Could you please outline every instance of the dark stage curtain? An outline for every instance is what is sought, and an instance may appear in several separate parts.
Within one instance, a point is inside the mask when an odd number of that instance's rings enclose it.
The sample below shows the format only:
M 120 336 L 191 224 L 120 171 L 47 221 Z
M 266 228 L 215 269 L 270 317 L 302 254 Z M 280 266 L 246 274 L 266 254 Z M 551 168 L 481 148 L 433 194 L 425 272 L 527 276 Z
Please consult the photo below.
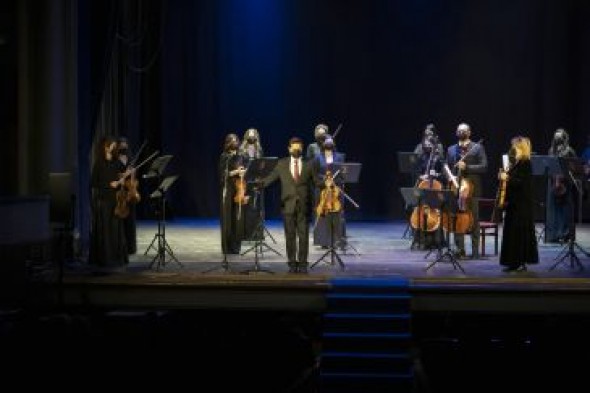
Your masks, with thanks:
M 546 152 L 553 132 L 559 125 L 571 130 L 577 144 L 590 129 L 589 98 L 584 92 L 590 77 L 590 32 L 588 27 L 589 5 L 582 1 L 409 1 L 378 0 L 358 2 L 305 0 L 301 1 L 189 1 L 175 0 L 167 2 L 162 58 L 161 129 L 162 147 L 173 155 L 181 177 L 172 195 L 176 212 L 190 216 L 213 217 L 218 215 L 215 165 L 224 135 L 230 131 L 242 135 L 247 127 L 258 127 L 266 154 L 283 156 L 289 136 L 298 135 L 311 144 L 314 124 L 327 121 L 334 129 L 342 121 L 343 127 L 337 139 L 339 150 L 346 152 L 348 160 L 364 163 L 360 184 L 346 188 L 362 210 L 347 209 L 350 218 L 387 219 L 403 217 L 403 203 L 398 187 L 409 185 L 411 180 L 397 173 L 396 151 L 412 151 L 425 124 L 435 122 L 446 146 L 454 142 L 454 130 L 459 122 L 471 123 L 475 140 L 484 139 L 490 162 L 489 180 L 485 185 L 483 196 L 495 195 L 497 168 L 513 134 L 522 133 L 531 137 L 535 151 Z M 267 192 L 267 216 L 280 217 L 276 192 Z

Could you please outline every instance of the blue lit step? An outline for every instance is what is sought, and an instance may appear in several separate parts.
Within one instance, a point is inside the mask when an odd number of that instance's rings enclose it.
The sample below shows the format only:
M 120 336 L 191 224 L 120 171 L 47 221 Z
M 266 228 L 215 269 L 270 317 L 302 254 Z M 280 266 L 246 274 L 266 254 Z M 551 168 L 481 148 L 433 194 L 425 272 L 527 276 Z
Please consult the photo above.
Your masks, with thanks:
M 397 313 L 409 313 L 411 296 L 407 294 L 371 294 L 331 293 L 326 296 L 327 309 L 333 311 L 352 313 L 382 313 L 386 314 Z
M 405 313 L 401 314 L 354 313 L 326 313 L 323 322 L 325 331 L 332 332 L 360 332 L 364 333 L 375 332 L 409 332 L 411 328 L 411 321 L 410 314 Z

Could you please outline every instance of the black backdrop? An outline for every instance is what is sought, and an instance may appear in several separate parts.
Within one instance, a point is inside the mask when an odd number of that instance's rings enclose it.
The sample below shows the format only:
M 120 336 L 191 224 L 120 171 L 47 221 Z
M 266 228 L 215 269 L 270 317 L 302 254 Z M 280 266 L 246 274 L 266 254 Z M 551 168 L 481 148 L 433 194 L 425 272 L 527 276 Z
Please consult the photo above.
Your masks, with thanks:
M 451 144 L 457 123 L 470 122 L 475 139 L 484 138 L 491 165 L 484 195 L 495 194 L 495 173 L 511 136 L 520 133 L 531 136 L 535 151 L 546 152 L 554 129 L 563 125 L 571 132 L 574 143 L 579 144 L 590 127 L 587 90 L 590 70 L 590 30 L 587 24 L 590 8 L 584 1 L 544 1 L 526 0 L 504 1 L 324 1 L 228 0 L 191 2 L 181 0 L 165 2 L 162 32 L 162 51 L 159 66 L 160 90 L 151 97 L 161 103 L 161 125 L 151 131 L 165 152 L 176 155 L 170 170 L 182 175 L 170 201 L 177 214 L 191 216 L 217 216 L 217 159 L 224 134 L 235 131 L 241 136 L 247 127 L 258 127 L 267 155 L 285 155 L 287 139 L 294 134 L 311 143 L 315 123 L 326 122 L 333 127 L 344 123 L 336 143 L 350 160 L 364 163 L 360 184 L 348 190 L 361 206 L 360 212 L 350 212 L 352 218 L 385 219 L 401 217 L 403 203 L 397 189 L 410 181 L 397 173 L 396 151 L 413 149 L 426 122 L 435 122 L 445 145 Z M 279 214 L 275 196 L 269 196 L 268 215 Z
M 284 156 L 289 137 L 296 135 L 311 143 L 314 125 L 324 121 L 332 127 L 343 124 L 337 143 L 349 160 L 364 163 L 360 184 L 347 189 L 362 209 L 348 213 L 351 219 L 401 219 L 403 203 L 398 188 L 409 184 L 409 179 L 397 172 L 396 152 L 413 149 L 426 122 L 435 122 L 445 146 L 453 142 L 454 130 L 459 122 L 471 123 L 475 139 L 484 138 L 491 166 L 483 194 L 491 197 L 495 192 L 497 167 L 511 137 L 519 132 L 532 138 L 534 150 L 544 153 L 557 126 L 568 129 L 578 153 L 590 128 L 590 99 L 586 92 L 590 82 L 590 3 L 582 0 L 454 0 L 322 0 L 168 0 L 79 0 L 77 10 L 78 41 L 77 58 L 77 125 L 80 190 L 87 189 L 89 145 L 93 137 L 110 60 L 109 45 L 116 42 L 127 51 L 116 57 L 122 61 L 119 71 L 127 80 L 118 112 L 120 128 L 111 132 L 128 135 L 136 148 L 146 137 L 152 148 L 175 156 L 167 172 L 181 175 L 171 192 L 170 205 L 175 216 L 218 217 L 217 162 L 224 134 L 234 131 L 241 135 L 249 127 L 259 128 L 267 155 Z M 43 97 L 36 89 L 53 89 L 55 84 L 43 82 L 47 62 L 33 60 L 28 67 L 38 82 L 30 97 Z M 10 44 L 0 46 L 4 66 L 14 71 L 15 50 Z M 64 24 L 48 19 L 44 31 L 32 16 L 27 29 L 51 32 Z M 277 190 L 268 193 L 267 214 L 278 218 Z M 63 138 L 61 131 L 46 137 L 42 127 L 36 132 L 42 140 Z M 43 156 L 29 150 L 29 160 L 44 160 Z M 13 172 L 5 184 L 17 184 L 17 172 Z M 37 162 L 30 168 L 48 168 L 46 162 Z M 52 15 L 40 7 L 35 16 Z M 15 71 L 2 77 L 7 82 L 14 79 Z M 3 129 L 12 123 L 2 115 Z M 38 111 L 23 111 L 34 119 Z M 4 17 L 2 24 L 16 31 Z M 7 155 L 4 161 L 21 162 Z M 9 131 L 7 142 L 16 135 Z M 29 12 L 36 10 L 30 2 Z M 13 87 L 7 90 L 14 97 Z

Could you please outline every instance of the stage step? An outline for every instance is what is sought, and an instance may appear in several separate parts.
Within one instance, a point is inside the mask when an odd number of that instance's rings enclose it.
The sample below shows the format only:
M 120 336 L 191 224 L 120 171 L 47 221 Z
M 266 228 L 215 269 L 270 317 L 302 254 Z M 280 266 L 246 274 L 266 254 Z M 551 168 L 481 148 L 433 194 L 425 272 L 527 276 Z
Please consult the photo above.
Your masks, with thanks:
M 392 391 L 411 392 L 413 385 L 413 371 L 411 354 L 411 327 L 410 298 L 407 279 L 397 276 L 384 278 L 333 278 L 331 291 L 327 296 L 327 309 L 323 317 L 322 349 L 319 374 L 321 391 L 338 393 L 353 392 L 371 392 Z

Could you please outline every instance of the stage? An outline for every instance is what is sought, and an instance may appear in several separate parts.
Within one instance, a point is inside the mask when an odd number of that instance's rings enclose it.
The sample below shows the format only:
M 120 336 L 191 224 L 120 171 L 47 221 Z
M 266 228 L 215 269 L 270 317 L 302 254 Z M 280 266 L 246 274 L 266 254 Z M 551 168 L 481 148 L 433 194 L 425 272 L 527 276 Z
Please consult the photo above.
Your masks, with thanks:
M 166 224 L 166 239 L 178 262 L 172 260 L 167 252 L 165 264 L 154 263 L 155 249 L 149 247 L 157 231 L 156 222 L 138 222 L 138 251 L 124 271 L 98 274 L 83 263 L 66 263 L 63 276 L 41 273 L 27 290 L 25 307 L 1 315 L 4 341 L 16 357 L 26 348 L 50 365 L 50 355 L 58 351 L 71 359 L 84 359 L 72 367 L 84 376 L 87 362 L 96 362 L 95 353 L 116 357 L 117 367 L 145 370 L 157 364 L 160 371 L 138 383 L 195 383 L 213 385 L 222 390 L 248 387 L 266 392 L 318 392 L 371 391 L 442 392 L 518 386 L 535 388 L 577 386 L 586 380 L 582 371 L 590 352 L 590 266 L 588 257 L 577 250 L 583 271 L 564 263 L 550 270 L 563 246 L 539 243 L 541 262 L 524 272 L 504 273 L 493 251 L 493 242 L 488 242 L 485 258 L 459 261 L 465 273 L 442 261 L 425 270 L 436 258 L 436 253 L 411 250 L 404 222 L 348 222 L 347 235 L 351 248 L 341 255 L 344 267 L 322 260 L 305 274 L 288 273 L 285 258 L 267 249 L 259 259 L 261 271 L 255 273 L 255 253 L 229 256 L 229 271 L 224 271 L 217 220 L 173 220 Z M 284 255 L 282 221 L 268 221 L 266 243 Z M 580 224 L 577 235 L 581 245 L 590 244 L 590 228 Z M 309 261 L 313 265 L 326 251 L 312 245 Z M 585 359 L 578 365 L 562 360 L 572 357 Z M 123 377 L 137 385 L 137 377 L 130 373 Z M 28 356 L 13 367 L 28 365 Z M 178 352 L 191 361 L 178 361 Z M 244 242 L 243 252 L 252 245 Z M 498 375 L 498 364 L 505 369 Z
M 486 255 L 476 260 L 458 260 L 464 272 L 447 261 L 437 261 L 437 252 L 412 250 L 405 222 L 348 222 L 347 237 L 350 248 L 338 251 L 342 264 L 335 258 L 333 264 L 329 254 L 321 260 L 327 250 L 310 244 L 309 262 L 312 267 L 307 274 L 288 273 L 282 224 L 280 220 L 266 221 L 267 232 L 257 268 L 252 243 L 243 242 L 242 255 L 228 255 L 228 269 L 223 268 L 218 221 L 178 219 L 166 224 L 166 240 L 169 246 L 164 263 L 156 258 L 157 226 L 155 222 L 142 221 L 137 224 L 138 253 L 130 257 L 129 266 L 123 271 L 105 275 L 93 274 L 84 264 L 65 268 L 63 291 L 65 304 L 112 307 L 171 308 L 214 308 L 274 310 L 322 311 L 325 307 L 325 294 L 330 291 L 332 280 L 339 278 L 398 278 L 406 280 L 412 296 L 412 309 L 416 312 L 476 311 L 481 312 L 590 312 L 590 259 L 580 249 L 574 249 L 582 267 L 570 265 L 569 257 L 560 264 L 556 259 L 564 250 L 564 245 L 539 243 L 540 264 L 529 266 L 527 271 L 505 273 L 494 254 L 493 240 L 486 240 Z M 578 244 L 590 246 L 590 226 L 578 225 L 577 234 Z M 470 251 L 469 236 L 465 247 Z M 176 259 L 171 258 L 170 250 Z

